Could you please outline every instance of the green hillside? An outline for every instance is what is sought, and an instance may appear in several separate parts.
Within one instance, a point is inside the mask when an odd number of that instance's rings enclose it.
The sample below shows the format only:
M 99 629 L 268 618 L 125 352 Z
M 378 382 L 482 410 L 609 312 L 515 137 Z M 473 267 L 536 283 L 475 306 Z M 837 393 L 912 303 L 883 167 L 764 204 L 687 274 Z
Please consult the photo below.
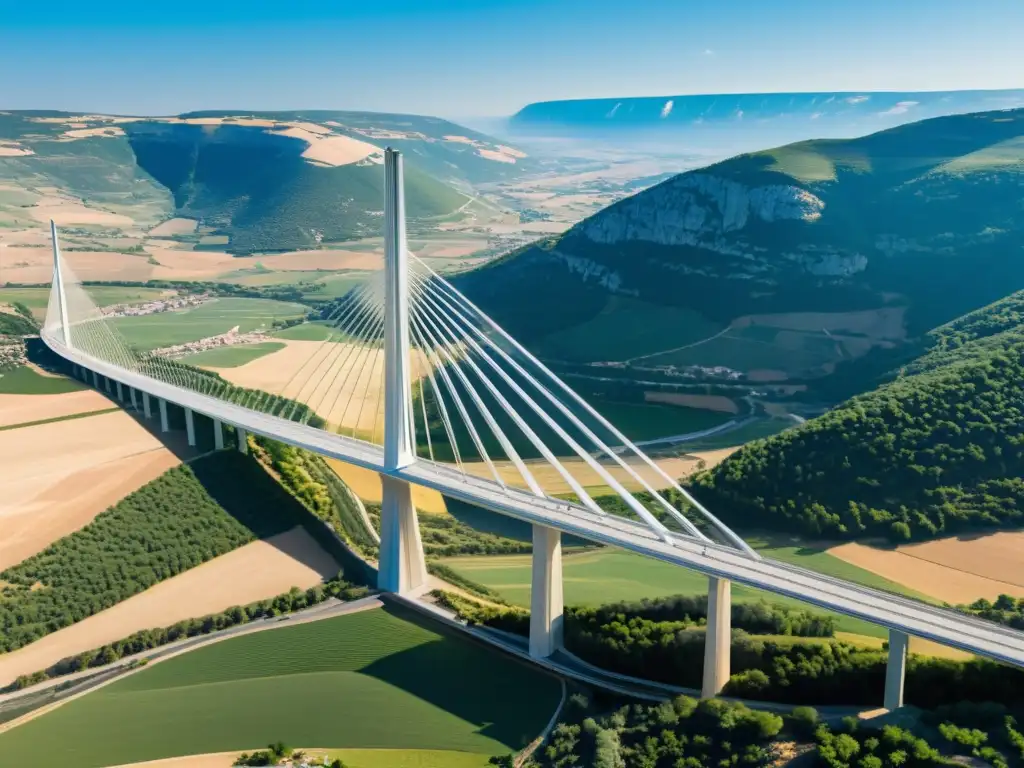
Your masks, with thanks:
M 678 176 L 606 208 L 561 235 L 533 245 L 457 278 L 462 288 L 507 329 L 550 359 L 575 364 L 614 360 L 629 368 L 678 370 L 693 366 L 726 366 L 744 374 L 761 368 L 779 372 L 791 381 L 811 381 L 830 375 L 836 366 L 913 342 L 929 329 L 1024 286 L 1024 263 L 1017 257 L 1024 243 L 1024 211 L 1018 203 L 1024 176 L 1024 109 L 933 119 L 850 140 L 815 140 L 741 156 Z
M 514 146 L 515 153 L 502 161 L 479 153 L 500 151 L 504 145 L 493 137 L 437 117 L 417 115 L 327 110 L 303 110 L 279 112 L 197 112 L 185 114 L 183 118 L 231 115 L 263 117 L 283 121 L 309 122 L 329 126 L 337 133 L 381 146 L 389 146 L 404 151 L 408 165 L 446 182 L 458 184 L 477 184 L 512 179 L 526 171 L 536 171 L 541 162 Z
M 428 117 L 331 112 L 245 114 L 203 113 L 171 118 L 124 118 L 27 111 L 0 113 L 0 136 L 14 152 L 0 158 L 0 226 L 15 229 L 39 227 L 46 217 L 32 213 L 32 206 L 60 197 L 103 213 L 91 220 L 83 218 L 66 228 L 73 233 L 98 235 L 137 234 L 177 215 L 199 221 L 196 233 L 172 236 L 206 247 L 224 248 L 238 254 L 315 247 L 324 242 L 345 241 L 378 233 L 383 202 L 382 149 L 391 144 L 406 153 L 406 208 L 412 224 L 453 216 L 469 199 L 449 183 L 468 189 L 473 183 L 505 179 L 533 166 L 523 153 L 455 124 Z M 311 149 L 323 139 L 334 143 L 341 153 L 334 160 Z M 346 155 L 346 146 L 370 148 L 369 153 Z M 93 248 L 110 248 L 111 243 L 93 242 Z
M 478 765 L 485 765 L 488 756 L 518 750 L 539 734 L 559 703 L 560 688 L 557 680 L 457 635 L 426 624 L 405 609 L 377 609 L 230 639 L 161 662 L 0 735 L 0 754 L 17 764 L 90 768 L 189 754 L 252 749 L 279 739 L 296 746 L 404 750 L 450 750 L 481 755 Z M 451 765 L 410 761 L 409 765 Z
M 787 529 L 807 534 L 847 538 L 884 535 L 898 541 L 995 528 L 1019 528 L 1024 519 L 1024 292 L 1020 292 L 937 328 L 928 334 L 925 353 L 889 376 L 890 382 L 849 400 L 820 417 L 771 438 L 751 443 L 715 468 L 695 478 L 697 495 L 729 523 L 743 527 Z

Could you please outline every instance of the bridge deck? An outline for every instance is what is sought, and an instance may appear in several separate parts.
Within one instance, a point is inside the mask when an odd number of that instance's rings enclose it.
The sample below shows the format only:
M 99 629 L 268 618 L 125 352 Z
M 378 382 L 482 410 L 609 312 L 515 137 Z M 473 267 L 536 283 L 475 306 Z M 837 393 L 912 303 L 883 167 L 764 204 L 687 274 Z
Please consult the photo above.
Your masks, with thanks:
M 927 605 L 910 598 L 858 585 L 767 558 L 755 559 L 731 547 L 703 543 L 675 534 L 664 542 L 646 525 L 558 500 L 538 497 L 524 490 L 499 486 L 491 480 L 465 475 L 446 465 L 423 460 L 386 473 L 382 447 L 258 412 L 134 373 L 70 348 L 44 333 L 43 340 L 59 356 L 114 380 L 247 431 L 424 486 L 503 515 L 563 531 L 590 541 L 615 546 L 708 575 L 723 578 L 792 598 L 1002 662 L 1024 667 L 1024 633 L 947 609 Z

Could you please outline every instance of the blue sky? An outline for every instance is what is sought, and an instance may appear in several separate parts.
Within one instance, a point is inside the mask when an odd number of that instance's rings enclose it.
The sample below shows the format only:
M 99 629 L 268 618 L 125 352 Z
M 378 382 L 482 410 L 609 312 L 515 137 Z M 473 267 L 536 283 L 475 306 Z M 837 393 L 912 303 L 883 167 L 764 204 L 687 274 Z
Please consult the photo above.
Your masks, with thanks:
M 1020 0 L 477 0 L 395 0 L 391 2 L 219 0 L 48 1 L 0 0 L 0 108 L 43 108 L 161 115 L 196 109 L 362 109 L 473 117 L 508 115 L 529 102 L 551 99 L 722 92 L 946 89 L 1024 87 L 1024 2 Z

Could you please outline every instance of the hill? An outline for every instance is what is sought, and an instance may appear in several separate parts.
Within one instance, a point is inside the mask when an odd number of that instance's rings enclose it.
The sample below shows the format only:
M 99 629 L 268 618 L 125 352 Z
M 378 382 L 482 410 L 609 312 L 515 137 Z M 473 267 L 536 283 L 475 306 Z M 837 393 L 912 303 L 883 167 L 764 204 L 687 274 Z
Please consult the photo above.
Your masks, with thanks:
M 44 112 L 0 112 L 0 225 L 10 229 L 40 228 L 51 216 L 74 232 L 105 236 L 136 237 L 166 221 L 188 219 L 156 229 L 152 234 L 241 254 L 306 248 L 378 234 L 383 204 L 383 146 L 402 148 L 406 154 L 406 205 L 412 224 L 454 217 L 469 199 L 446 182 L 468 189 L 476 182 L 505 179 L 520 173 L 530 162 L 523 152 L 446 121 L 414 116 L 332 112 L 244 114 L 238 113 L 198 113 L 176 117 L 125 117 Z M 125 248 L 130 244 L 112 238 L 94 245 L 99 250 Z M 13 245 L 44 245 L 45 236 L 12 239 Z
M 740 156 L 675 177 L 605 209 L 560 236 L 533 245 L 460 277 L 461 287 L 498 321 L 546 358 L 580 366 L 601 363 L 605 372 L 616 368 L 700 378 L 760 381 L 805 381 L 830 375 L 838 364 L 906 344 L 932 328 L 1024 285 L 1024 263 L 1017 257 L 1024 242 L 1024 216 L 1018 194 L 1024 173 L 1024 109 L 937 118 L 850 140 L 814 140 Z
M 898 541 L 998 528 L 1020 527 L 1024 518 L 1024 294 L 1020 291 L 988 307 L 973 312 L 928 333 L 925 353 L 890 377 L 891 381 L 868 393 L 852 398 L 824 415 L 774 437 L 752 443 L 693 481 L 699 497 L 729 523 L 742 527 L 784 529 L 817 536 L 852 538 L 883 535 Z

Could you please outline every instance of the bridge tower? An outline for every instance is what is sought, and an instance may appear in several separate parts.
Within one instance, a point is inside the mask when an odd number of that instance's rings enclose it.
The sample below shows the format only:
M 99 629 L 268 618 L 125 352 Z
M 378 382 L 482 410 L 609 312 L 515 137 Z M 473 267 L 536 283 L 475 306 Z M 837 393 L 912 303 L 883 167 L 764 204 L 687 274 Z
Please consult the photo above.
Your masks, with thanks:
M 398 151 L 388 148 L 385 152 L 385 216 L 384 397 L 384 457 L 386 470 L 396 470 L 413 462 L 416 458 L 411 407 L 411 391 L 409 329 L 409 287 L 402 157 Z M 403 594 L 412 592 L 426 584 L 426 569 L 417 516 L 409 483 L 382 473 L 381 541 L 378 568 L 378 586 L 381 590 Z
M 70 348 L 74 347 L 70 332 L 66 293 L 62 273 L 60 251 L 55 223 L 51 218 L 50 222 L 54 264 L 54 269 L 52 281 L 53 289 L 56 293 L 57 302 L 56 306 L 60 315 L 60 326 L 63 343 Z

